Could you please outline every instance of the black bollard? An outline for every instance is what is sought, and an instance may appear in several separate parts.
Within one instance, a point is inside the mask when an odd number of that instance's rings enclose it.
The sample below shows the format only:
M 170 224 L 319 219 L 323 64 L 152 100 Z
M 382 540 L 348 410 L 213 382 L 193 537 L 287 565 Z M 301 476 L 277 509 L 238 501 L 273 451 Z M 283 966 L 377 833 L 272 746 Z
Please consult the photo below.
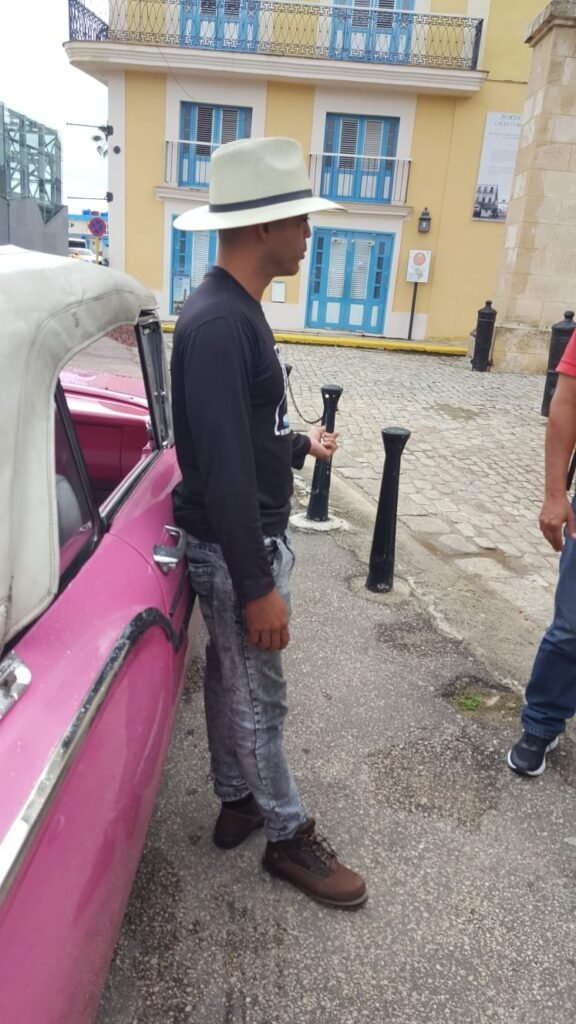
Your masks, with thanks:
M 328 505 L 332 458 L 325 460 L 316 460 L 306 518 L 316 522 L 325 522 L 329 519 L 328 512 Z M 337 407 L 343 388 L 337 385 L 323 385 L 321 390 L 324 406 L 322 424 L 328 433 L 334 432 Z
M 389 592 L 393 587 L 397 514 L 401 456 L 410 435 L 409 429 L 397 427 L 382 428 L 382 435 L 385 451 L 385 462 L 372 544 L 366 588 L 372 592 L 381 593 Z
M 486 300 L 486 305 L 477 313 L 477 323 L 475 333 L 475 340 L 473 356 L 471 362 L 473 370 L 482 372 L 486 372 L 492 364 L 490 358 L 491 347 L 497 311 L 493 309 L 491 300 Z
M 552 325 L 547 370 L 541 410 L 541 415 L 547 417 L 549 413 L 550 404 L 556 387 L 557 377 L 556 368 L 576 327 L 574 323 L 574 312 L 570 310 L 564 313 L 564 320 Z

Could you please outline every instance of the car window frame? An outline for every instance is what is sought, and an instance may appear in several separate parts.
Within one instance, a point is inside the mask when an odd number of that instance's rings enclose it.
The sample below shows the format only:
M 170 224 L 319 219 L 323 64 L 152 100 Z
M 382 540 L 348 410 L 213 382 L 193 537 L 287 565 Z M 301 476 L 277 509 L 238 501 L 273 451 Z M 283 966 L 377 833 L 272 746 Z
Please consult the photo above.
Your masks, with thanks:
M 169 373 L 160 321 L 154 313 L 143 312 L 136 325 L 136 334 L 147 399 L 151 420 L 152 432 L 155 448 L 159 450 L 169 447 L 173 444 L 173 429 L 171 409 Z
M 173 432 L 168 367 L 159 317 L 153 311 L 143 310 L 134 326 L 140 363 L 149 413 L 151 440 L 154 446 L 148 457 L 136 465 L 100 507 L 99 512 L 104 528 L 108 530 L 114 518 L 143 476 L 153 464 L 162 451 L 173 445 Z
M 94 525 L 93 543 L 80 551 L 61 575 L 59 593 L 93 554 L 102 536 L 109 530 L 113 520 L 137 485 L 154 463 L 162 451 L 173 445 L 173 433 L 168 366 L 160 322 L 157 314 L 149 310 L 143 310 L 134 326 L 140 364 L 149 411 L 151 440 L 154 446 L 151 452 L 131 470 L 107 499 L 99 507 L 94 496 L 85 460 L 67 401 L 65 390 L 58 380 L 56 390 L 56 397 L 61 417 L 80 475 Z
M 66 439 L 77 471 L 85 502 L 89 512 L 92 529 L 90 538 L 60 574 L 59 581 L 58 594 L 62 591 L 92 555 L 98 544 L 104 531 L 102 519 L 91 486 L 83 453 L 76 432 L 66 397 L 64 389 L 58 379 L 55 391 L 55 404 Z

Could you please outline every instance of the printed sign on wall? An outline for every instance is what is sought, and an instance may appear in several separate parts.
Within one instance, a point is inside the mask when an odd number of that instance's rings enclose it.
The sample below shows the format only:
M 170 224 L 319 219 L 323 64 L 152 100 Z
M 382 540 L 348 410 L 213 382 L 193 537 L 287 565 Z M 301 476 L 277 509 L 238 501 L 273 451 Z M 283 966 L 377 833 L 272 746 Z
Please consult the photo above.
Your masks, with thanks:
M 513 176 L 521 129 L 521 115 L 512 113 L 497 113 L 491 112 L 486 114 L 486 122 L 473 213 L 473 219 L 501 222 L 505 220 L 511 195 Z
M 414 283 L 427 283 L 429 278 L 431 255 L 431 251 L 423 250 L 410 250 L 408 260 L 406 281 Z

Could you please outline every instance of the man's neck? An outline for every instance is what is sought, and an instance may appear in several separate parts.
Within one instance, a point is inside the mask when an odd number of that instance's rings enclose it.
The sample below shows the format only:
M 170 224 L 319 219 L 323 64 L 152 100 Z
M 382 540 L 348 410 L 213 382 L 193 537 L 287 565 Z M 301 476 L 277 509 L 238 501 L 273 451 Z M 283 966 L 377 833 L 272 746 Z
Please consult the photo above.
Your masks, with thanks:
M 223 269 L 233 277 L 255 300 L 260 303 L 265 289 L 272 279 L 267 272 L 252 265 L 250 260 L 241 254 L 223 254 L 219 252 L 216 263 L 217 266 Z

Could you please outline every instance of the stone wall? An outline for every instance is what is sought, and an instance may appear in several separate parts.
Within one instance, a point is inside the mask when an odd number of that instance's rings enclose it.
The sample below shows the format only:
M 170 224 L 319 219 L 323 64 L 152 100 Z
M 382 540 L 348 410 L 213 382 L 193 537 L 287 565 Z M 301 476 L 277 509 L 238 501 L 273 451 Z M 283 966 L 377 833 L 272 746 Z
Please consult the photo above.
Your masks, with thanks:
M 504 247 L 494 304 L 499 313 L 493 353 L 496 369 L 529 372 L 545 372 L 551 324 L 562 319 L 565 310 L 576 308 L 576 0 L 553 0 L 531 26 L 527 42 L 534 50 L 524 112 L 524 120 L 507 220 Z

